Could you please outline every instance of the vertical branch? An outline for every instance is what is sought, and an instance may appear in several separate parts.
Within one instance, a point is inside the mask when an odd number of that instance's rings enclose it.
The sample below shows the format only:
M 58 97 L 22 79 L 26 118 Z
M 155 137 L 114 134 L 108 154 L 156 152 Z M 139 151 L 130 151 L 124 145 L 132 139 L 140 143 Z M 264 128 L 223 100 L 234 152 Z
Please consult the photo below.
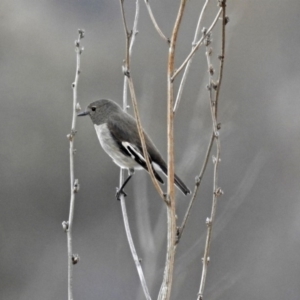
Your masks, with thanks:
M 172 77 L 174 72 L 175 51 L 177 38 L 186 2 L 186 0 L 181 0 L 176 20 L 174 26 L 170 42 L 168 59 L 167 78 L 168 109 L 167 116 L 167 131 L 168 173 L 168 185 L 167 208 L 167 252 L 166 259 L 163 282 L 162 283 L 158 298 L 159 300 L 170 299 L 172 283 L 173 281 L 173 274 L 176 246 L 176 209 L 175 202 L 174 179 L 174 115 L 173 111 L 174 103 L 174 90 Z
M 219 0 L 219 5 L 222 10 L 222 46 L 221 55 L 219 56 L 220 62 L 219 74 L 219 78 L 217 83 L 210 82 L 210 94 L 212 91 L 212 89 L 216 90 L 215 97 L 213 101 L 211 101 L 211 113 L 212 117 L 214 134 L 216 143 L 216 155 L 213 159 L 214 166 L 213 183 L 213 194 L 211 214 L 209 218 L 208 217 L 206 221 L 207 229 L 207 233 L 205 245 L 204 253 L 202 261 L 202 272 L 199 290 L 197 300 L 203 300 L 203 296 L 207 273 L 208 266 L 209 260 L 210 262 L 209 254 L 211 242 L 213 224 L 215 219 L 217 204 L 218 197 L 224 193 L 218 184 L 218 170 L 220 159 L 220 142 L 219 135 L 220 125 L 217 120 L 217 110 L 220 91 L 220 87 L 222 79 L 225 53 L 225 26 L 229 20 L 226 16 L 226 0 Z M 207 52 L 207 59 L 210 78 L 213 73 L 213 69 L 210 63 L 211 50 L 209 49 Z
M 220 89 L 223 77 L 224 62 L 225 54 L 225 36 L 226 32 L 225 29 L 226 24 L 229 22 L 229 17 L 226 16 L 226 0 L 219 0 L 219 5 L 221 6 L 222 10 L 222 36 L 221 55 L 219 56 L 220 64 L 219 77 L 216 94 L 216 103 L 215 114 L 217 119 L 218 106 L 218 102 L 220 91 Z
M 80 110 L 80 106 L 77 100 L 77 89 L 80 71 L 80 57 L 82 53 L 83 49 L 80 45 L 80 41 L 84 36 L 84 30 L 78 29 L 79 34 L 78 38 L 75 42 L 76 60 L 76 68 L 75 79 L 72 84 L 73 92 L 73 111 L 71 129 L 71 133 L 67 135 L 70 145 L 69 149 L 70 161 L 70 194 L 71 192 L 70 200 L 70 204 L 69 217 L 67 223 L 65 220 L 62 224 L 63 228 L 67 234 L 68 260 L 68 300 L 73 300 L 73 265 L 79 261 L 79 255 L 73 254 L 72 239 L 72 231 L 74 214 L 75 202 L 75 195 L 79 190 L 79 183 L 78 179 L 75 179 L 74 170 L 74 157 L 75 153 L 74 144 L 74 140 L 76 132 L 76 113 Z
M 161 198 L 165 199 L 164 195 L 160 186 L 156 179 L 151 166 L 146 146 L 143 128 L 142 127 L 139 113 L 137 103 L 134 86 L 132 78 L 130 72 L 130 59 L 129 52 L 130 42 L 132 38 L 132 32 L 129 32 L 128 29 L 125 16 L 124 8 L 123 4 L 124 0 L 120 0 L 122 16 L 126 40 L 126 52 L 124 64 L 123 68 L 123 72 L 127 79 L 128 84 L 132 101 L 138 131 L 142 146 L 143 154 L 145 158 L 147 167 L 152 181 L 155 187 Z
M 124 195 L 121 195 L 120 202 L 121 200 L 121 206 L 124 224 L 126 234 L 128 242 L 131 252 L 140 280 L 145 297 L 147 300 L 151 300 L 150 294 L 147 285 L 144 275 L 143 270 L 141 266 L 139 258 L 136 251 L 134 243 L 132 237 L 130 227 L 129 225 L 127 212 L 125 199 Z M 120 186 L 122 185 L 123 181 L 123 172 L 124 171 L 120 170 Z
M 133 30 L 129 47 L 129 59 L 130 59 L 132 54 L 132 50 L 135 40 L 135 38 L 138 33 L 137 27 L 138 23 L 139 13 L 139 0 L 136 0 L 136 8 L 134 21 L 133 26 Z M 126 101 L 125 105 L 127 103 Z
M 177 94 L 176 100 L 174 106 L 174 110 L 173 108 L 174 113 L 175 113 L 178 107 L 179 103 L 181 99 L 182 94 L 184 85 L 186 81 L 187 76 L 192 62 L 192 57 L 191 57 L 186 66 L 181 80 Z M 194 36 L 193 43 L 192 41 L 192 46 L 195 46 L 198 39 L 199 32 L 200 30 L 201 22 L 203 18 L 204 13 L 208 4 L 208 2 L 211 0 L 206 0 L 204 4 L 200 13 Z
M 128 242 L 133 259 L 138 273 L 144 294 L 147 300 L 151 300 L 151 299 L 147 285 L 141 265 L 136 250 L 133 240 L 129 224 L 126 206 L 126 202 L 123 194 L 121 194 L 120 203 L 121 201 L 121 207 L 123 218 L 125 230 Z M 136 34 L 138 33 L 137 28 L 139 13 L 139 0 L 136 0 L 136 6 L 132 37 L 129 45 L 128 40 L 126 38 L 126 45 L 129 49 L 127 58 L 130 59 L 135 38 Z M 126 111 L 128 107 L 128 103 L 127 99 L 128 91 L 127 78 L 128 77 L 124 76 L 123 95 L 123 110 Z M 124 170 L 120 169 L 119 186 L 121 187 L 123 183 L 124 179 Z M 123 21 L 125 21 L 124 9 L 122 4 L 122 11 Z M 127 32 L 127 26 L 126 29 Z

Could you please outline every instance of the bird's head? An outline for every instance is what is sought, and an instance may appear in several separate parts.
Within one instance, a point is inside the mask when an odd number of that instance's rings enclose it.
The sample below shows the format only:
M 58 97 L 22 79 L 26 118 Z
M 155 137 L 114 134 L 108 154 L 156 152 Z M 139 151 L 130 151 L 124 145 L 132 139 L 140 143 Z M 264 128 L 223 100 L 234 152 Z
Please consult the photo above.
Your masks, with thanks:
M 98 100 L 89 104 L 86 109 L 86 110 L 82 112 L 77 114 L 77 116 L 84 116 L 88 115 L 92 118 L 93 123 L 99 125 L 106 122 L 107 118 L 109 117 L 111 113 L 117 112 L 121 110 L 120 106 L 113 101 L 112 100 L 102 99 L 103 100 Z

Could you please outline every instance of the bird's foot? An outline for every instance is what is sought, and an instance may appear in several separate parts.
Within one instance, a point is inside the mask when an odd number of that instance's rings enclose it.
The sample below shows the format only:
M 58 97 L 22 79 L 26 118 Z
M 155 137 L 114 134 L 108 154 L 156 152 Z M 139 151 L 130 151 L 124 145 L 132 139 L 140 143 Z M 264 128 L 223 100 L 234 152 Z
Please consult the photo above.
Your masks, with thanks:
M 182 230 L 182 228 L 181 227 L 177 227 L 176 230 L 175 244 L 178 244 L 181 236 Z
M 116 191 L 116 195 L 115 195 L 117 200 L 120 201 L 120 198 L 122 194 L 125 198 L 127 195 L 123 190 L 124 189 L 119 189 L 117 186 Z

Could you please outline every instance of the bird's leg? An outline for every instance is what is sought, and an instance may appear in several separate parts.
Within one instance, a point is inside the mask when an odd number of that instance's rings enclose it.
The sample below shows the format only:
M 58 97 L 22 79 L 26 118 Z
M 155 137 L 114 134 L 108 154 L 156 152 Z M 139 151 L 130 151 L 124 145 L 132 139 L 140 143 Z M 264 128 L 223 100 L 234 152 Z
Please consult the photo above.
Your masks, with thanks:
M 120 200 L 120 196 L 123 195 L 124 195 L 125 198 L 127 195 L 123 190 L 126 185 L 129 181 L 133 175 L 134 173 L 134 169 L 129 169 L 129 175 L 126 180 L 125 180 L 120 188 L 117 188 L 116 196 L 117 200 L 121 201 Z

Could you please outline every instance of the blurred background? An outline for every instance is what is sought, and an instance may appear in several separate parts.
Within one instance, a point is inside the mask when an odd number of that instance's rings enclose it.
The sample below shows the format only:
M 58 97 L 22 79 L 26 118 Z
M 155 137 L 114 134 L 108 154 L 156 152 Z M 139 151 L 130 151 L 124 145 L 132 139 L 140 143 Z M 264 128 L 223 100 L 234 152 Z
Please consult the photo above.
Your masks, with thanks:
M 85 49 L 81 58 L 82 65 L 78 91 L 81 108 L 100 98 L 111 98 L 121 104 L 123 81 L 121 68 L 124 55 L 124 34 L 121 19 L 119 1 L 72 0 L 2 0 L 0 16 L 0 82 L 1 98 L 0 121 L 1 192 L 0 227 L 0 298 L 7 300 L 67 299 L 67 253 L 66 236 L 60 224 L 69 217 L 69 145 L 66 136 L 70 131 L 72 110 L 72 84 L 75 74 L 74 42 L 78 28 L 85 28 L 86 35 L 82 42 Z M 278 1 L 271 0 L 257 1 L 228 1 L 228 16 L 225 66 L 219 106 L 219 120 L 222 124 L 221 134 L 221 158 L 219 182 L 225 193 L 219 202 L 213 236 L 205 295 L 205 299 L 299 299 L 300 254 L 299 149 L 300 74 L 299 67 L 300 32 L 300 2 L 296 0 Z M 75 177 L 80 181 L 81 189 L 76 198 L 74 229 L 74 250 L 81 258 L 74 271 L 74 299 L 144 299 L 124 231 L 119 202 L 114 197 L 120 171 L 101 148 L 89 117 L 77 120 Z M 153 28 L 144 4 L 140 1 L 139 33 L 133 50 L 132 71 L 143 124 L 166 159 L 166 68 L 168 47 Z M 176 172 L 191 189 L 203 162 L 211 128 L 211 120 L 208 102 L 206 62 L 203 47 L 195 57 L 175 121 Z M 157 296 L 162 278 L 166 245 L 166 210 L 146 172 L 139 172 L 126 188 L 128 213 L 133 234 L 153 299 Z M 206 229 L 205 220 L 210 214 L 212 194 L 212 164 L 210 160 L 197 201 L 177 252 L 172 299 L 195 299 L 199 286 Z M 189 0 L 187 5 L 178 41 L 176 60 L 177 67 L 189 52 L 200 10 L 204 1 Z M 150 5 L 165 35 L 170 35 L 180 1 L 152 0 Z M 202 25 L 208 28 L 217 10 L 215 1 L 211 1 Z M 177 192 L 177 208 L 180 221 L 189 201 Z M 213 32 L 214 59 L 220 53 L 219 25 Z M 125 4 L 128 21 L 131 27 L 135 1 L 127 0 Z

